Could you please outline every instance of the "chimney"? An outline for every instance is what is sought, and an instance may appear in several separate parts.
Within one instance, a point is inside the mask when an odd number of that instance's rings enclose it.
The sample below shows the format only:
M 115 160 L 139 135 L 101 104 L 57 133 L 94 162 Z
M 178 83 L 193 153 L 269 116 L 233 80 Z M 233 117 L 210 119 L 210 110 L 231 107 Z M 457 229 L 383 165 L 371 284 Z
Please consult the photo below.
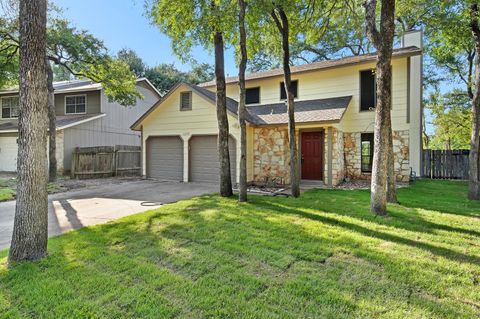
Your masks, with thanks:
M 408 58 L 407 67 L 408 68 L 407 77 L 408 88 L 407 95 L 407 122 L 410 126 L 409 133 L 409 146 L 410 150 L 409 155 L 409 164 L 418 177 L 422 175 L 422 155 L 423 151 L 422 134 L 422 125 L 423 107 L 422 103 L 423 89 L 423 55 L 416 55 Z M 423 49 L 423 32 L 420 30 L 412 30 L 405 33 L 402 38 L 401 43 L 402 47 L 409 47 L 414 46 Z
M 401 39 L 401 47 L 404 47 L 415 46 L 419 48 L 423 48 L 423 34 L 422 30 L 412 30 L 404 33 Z

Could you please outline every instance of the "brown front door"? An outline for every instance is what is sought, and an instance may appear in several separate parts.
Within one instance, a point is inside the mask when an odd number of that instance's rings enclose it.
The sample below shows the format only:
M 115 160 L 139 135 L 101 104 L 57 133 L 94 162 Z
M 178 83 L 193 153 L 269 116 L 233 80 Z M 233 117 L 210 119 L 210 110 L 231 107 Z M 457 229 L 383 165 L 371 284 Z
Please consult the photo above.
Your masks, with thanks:
M 302 179 L 319 180 L 323 180 L 324 162 L 323 164 L 324 150 L 324 131 L 319 131 L 317 132 L 302 132 L 301 137 L 301 159 Z

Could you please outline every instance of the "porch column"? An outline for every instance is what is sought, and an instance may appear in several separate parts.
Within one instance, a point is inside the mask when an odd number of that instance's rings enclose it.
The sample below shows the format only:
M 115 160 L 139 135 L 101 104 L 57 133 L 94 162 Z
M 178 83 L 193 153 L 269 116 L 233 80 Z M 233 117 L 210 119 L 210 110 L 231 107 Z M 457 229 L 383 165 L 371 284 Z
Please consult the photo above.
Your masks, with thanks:
M 332 127 L 328 127 L 327 132 L 327 183 L 328 187 L 332 188 L 333 186 L 333 180 L 332 182 L 333 176 L 333 132 Z
M 191 135 L 187 133 L 183 133 L 185 134 L 182 134 L 183 146 L 183 159 L 184 163 L 183 164 L 183 182 L 189 182 L 189 141 L 191 137 Z

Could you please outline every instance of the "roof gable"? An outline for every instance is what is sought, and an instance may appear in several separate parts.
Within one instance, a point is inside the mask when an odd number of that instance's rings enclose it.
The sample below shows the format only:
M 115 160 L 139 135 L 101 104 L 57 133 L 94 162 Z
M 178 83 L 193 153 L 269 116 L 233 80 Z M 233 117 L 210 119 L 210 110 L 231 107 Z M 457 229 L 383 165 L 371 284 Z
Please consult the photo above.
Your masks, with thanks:
M 216 94 L 213 92 L 208 90 L 186 82 L 179 82 L 171 88 L 165 95 L 137 120 L 129 127 L 133 130 L 140 130 L 140 124 L 153 113 L 153 112 L 161 107 L 171 97 L 178 91 L 182 89 L 182 88 L 187 89 L 207 101 L 214 107 L 216 103 Z M 227 111 L 236 117 L 238 108 L 238 103 L 234 100 L 227 97 Z

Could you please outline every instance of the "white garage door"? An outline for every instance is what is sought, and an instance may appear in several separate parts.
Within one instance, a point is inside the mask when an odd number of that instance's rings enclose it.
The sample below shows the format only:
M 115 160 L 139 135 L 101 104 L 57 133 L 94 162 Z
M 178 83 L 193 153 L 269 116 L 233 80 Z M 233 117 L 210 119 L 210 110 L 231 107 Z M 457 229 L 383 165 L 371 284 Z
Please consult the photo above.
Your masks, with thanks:
M 6 137 L 0 136 L 0 171 L 11 172 L 16 171 L 17 167 L 17 153 L 18 149 L 17 142 L 17 137 L 10 136 Z

